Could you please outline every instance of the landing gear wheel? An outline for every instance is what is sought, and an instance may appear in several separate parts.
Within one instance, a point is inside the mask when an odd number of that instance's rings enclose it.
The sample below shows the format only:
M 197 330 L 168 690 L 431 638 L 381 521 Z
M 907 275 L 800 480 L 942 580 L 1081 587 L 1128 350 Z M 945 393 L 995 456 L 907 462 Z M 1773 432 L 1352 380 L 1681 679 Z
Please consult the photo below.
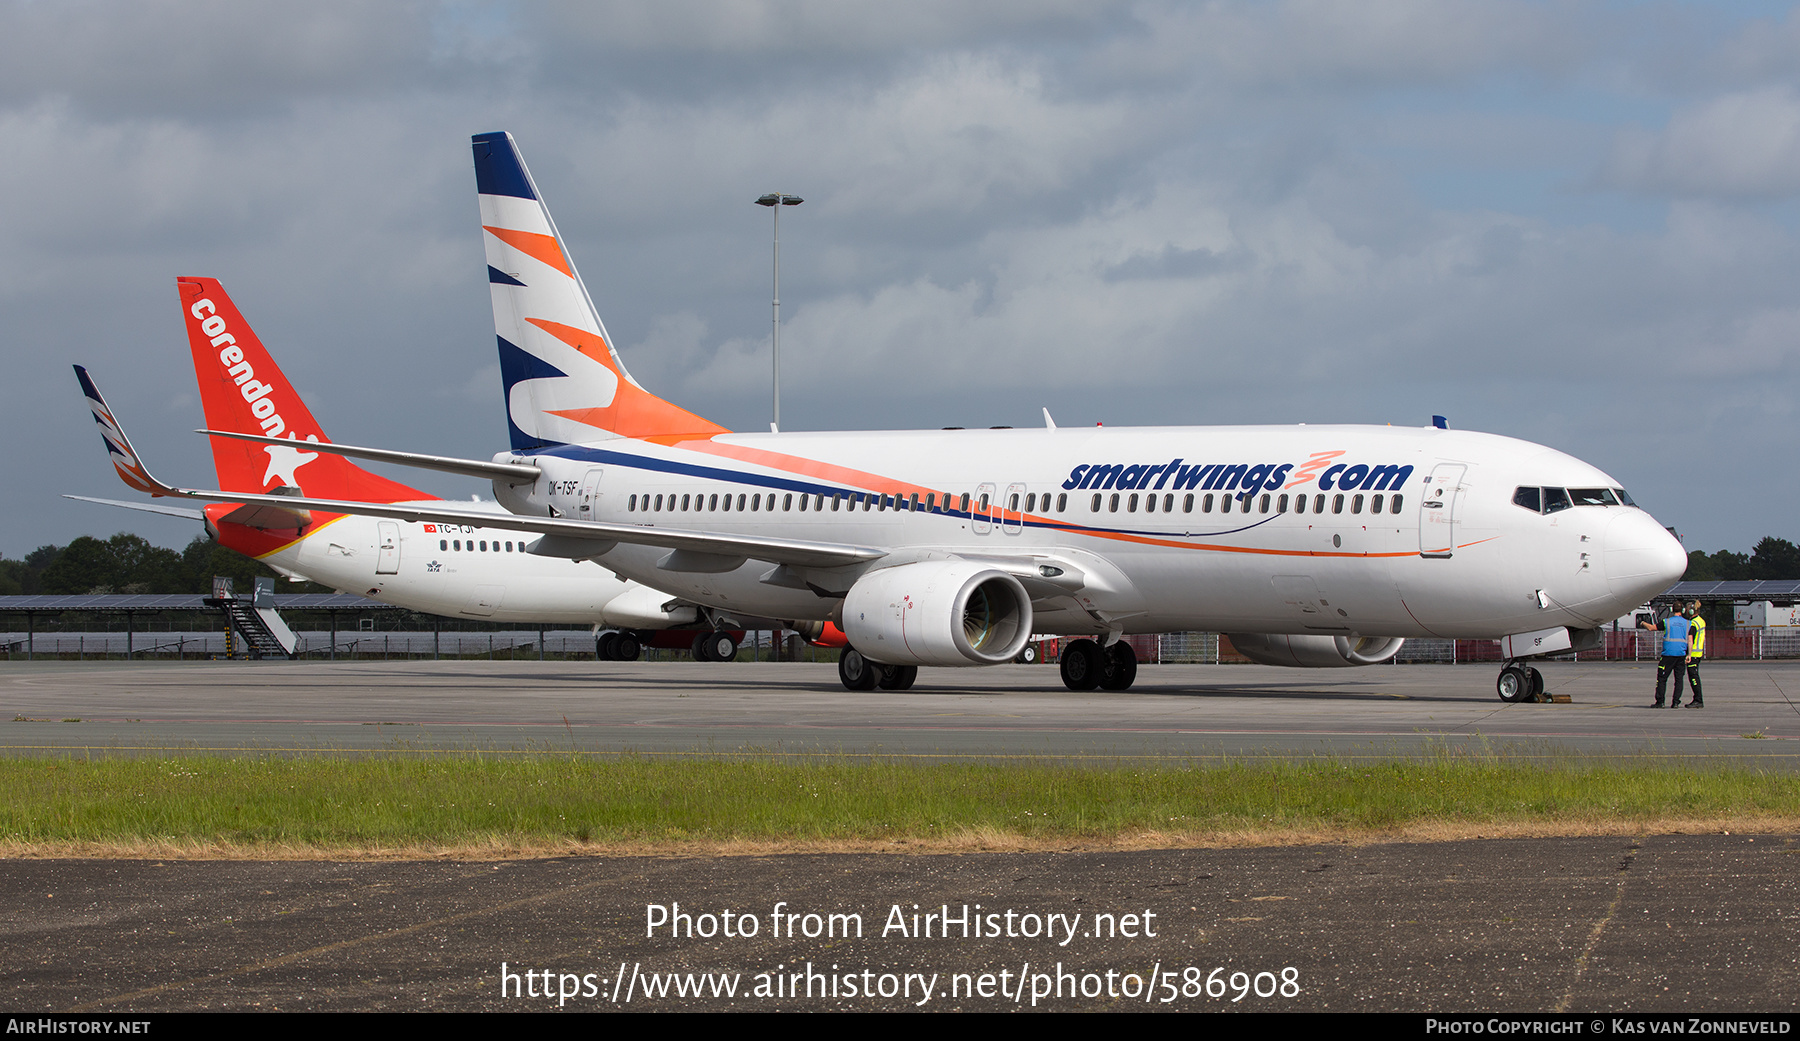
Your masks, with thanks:
M 838 665 L 840 680 L 846 689 L 854 691 L 871 691 L 883 676 L 880 668 L 868 660 L 858 651 L 851 647 L 845 647 L 840 654 Z
M 596 651 L 597 659 L 603 661 L 617 661 L 617 644 L 620 634 L 612 631 L 600 633 L 596 642 Z
M 729 662 L 734 661 L 738 650 L 738 644 L 729 633 L 718 631 L 706 634 L 702 639 L 706 645 L 706 660 L 716 662 Z
M 1060 658 L 1060 670 L 1063 681 L 1068 689 L 1082 691 L 1095 689 L 1101 683 L 1101 649 L 1094 640 L 1080 639 L 1069 643 L 1063 647 Z
M 696 636 L 691 646 L 691 654 L 694 661 L 701 662 L 706 662 L 711 660 L 709 656 L 710 650 L 709 638 L 711 633 L 702 633 Z
M 1130 644 L 1122 640 L 1104 650 L 1100 671 L 1099 684 L 1102 689 L 1117 691 L 1129 689 L 1135 679 L 1137 668 L 1135 653 Z
M 1038 662 L 1040 657 L 1040 652 L 1038 644 L 1027 642 L 1014 661 L 1024 664 L 1034 664 Z
M 1529 700 L 1536 702 L 1545 701 L 1545 682 L 1541 673 L 1536 668 L 1526 668 L 1530 681 L 1530 693 Z
M 1497 695 L 1503 702 L 1516 703 L 1524 701 L 1531 696 L 1533 685 L 1527 669 L 1514 665 L 1509 665 L 1500 672 L 1496 682 Z
M 884 670 L 884 677 L 877 683 L 883 689 L 900 691 L 910 689 L 916 680 L 918 671 L 917 666 L 887 666 Z
M 628 632 L 621 632 L 616 635 L 616 639 L 613 645 L 613 656 L 611 660 L 626 662 L 636 661 L 639 657 L 641 652 L 641 642 L 636 634 Z

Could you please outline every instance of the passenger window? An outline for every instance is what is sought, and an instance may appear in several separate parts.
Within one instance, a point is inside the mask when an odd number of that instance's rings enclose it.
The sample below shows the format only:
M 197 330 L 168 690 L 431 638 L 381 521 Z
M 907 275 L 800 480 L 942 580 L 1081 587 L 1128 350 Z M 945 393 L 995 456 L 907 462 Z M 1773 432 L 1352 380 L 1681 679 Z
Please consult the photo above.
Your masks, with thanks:
M 1059 493 L 1056 502 L 1056 511 L 1059 513 L 1065 512 L 1067 505 L 1067 493 Z
M 979 511 L 985 514 L 989 511 L 990 504 L 988 495 L 984 492 L 979 499 L 978 507 Z
M 1091 507 L 1091 511 L 1096 513 L 1100 512 L 1102 500 L 1102 494 L 1096 493 L 1092 496 Z
M 1026 501 L 1025 512 L 1030 513 L 1035 512 L 1036 506 L 1036 493 L 1027 494 Z
M 1120 495 L 1117 493 L 1113 493 L 1110 498 L 1109 507 L 1109 512 L 1117 513 L 1120 505 Z
M 1128 503 L 1128 512 L 1136 512 L 1138 504 L 1139 498 L 1138 494 L 1134 493 L 1129 496 Z
M 814 511 L 819 512 L 823 511 L 825 497 L 823 493 L 817 493 L 814 498 Z
M 1246 493 L 1240 493 L 1240 513 L 1247 514 L 1251 512 L 1254 501 L 1254 497 Z
M 1384 496 L 1381 494 L 1376 494 L 1371 497 L 1370 508 L 1371 514 L 1380 514 L 1383 509 Z
M 1399 494 L 1392 495 L 1390 507 L 1390 513 L 1396 515 L 1401 512 L 1403 496 Z
M 1192 493 L 1188 493 L 1185 497 L 1184 502 L 1184 512 L 1189 513 L 1193 512 L 1195 497 Z
M 1174 496 L 1172 493 L 1164 494 L 1163 504 L 1162 508 L 1164 513 L 1172 512 L 1174 507 Z
M 1145 496 L 1145 509 L 1147 513 L 1152 513 L 1156 512 L 1157 504 L 1157 496 L 1153 494 Z
M 1213 511 L 1214 497 L 1210 492 L 1204 496 L 1202 504 L 1202 513 L 1210 513 Z
M 1314 498 L 1312 510 L 1313 514 L 1320 514 L 1324 512 L 1325 498 L 1324 493 L 1317 493 Z
M 1015 512 L 1019 509 L 1019 496 L 1016 492 L 1009 497 L 1008 509 Z
M 844 497 L 839 494 L 834 494 L 831 498 L 831 508 L 833 512 L 838 512 L 841 508 L 842 501 Z
M 1288 511 L 1289 500 L 1290 498 L 1288 494 L 1283 494 L 1279 497 L 1276 512 L 1284 514 Z
M 1529 487 L 1521 486 L 1516 489 L 1512 500 L 1513 504 L 1534 512 L 1542 513 L 1542 500 L 1541 489 L 1535 486 Z
M 1332 510 L 1333 514 L 1342 514 L 1345 502 L 1345 495 L 1341 494 L 1335 494 L 1332 505 Z
M 1266 493 L 1261 496 L 1258 513 L 1266 514 L 1270 511 L 1271 503 L 1271 496 Z
M 1352 496 L 1352 514 L 1361 514 L 1364 502 L 1364 496 L 1360 493 Z
M 909 509 L 916 513 L 920 508 L 918 493 L 913 493 L 908 497 Z
M 928 493 L 926 497 L 926 512 L 936 512 L 936 497 L 935 493 Z
M 806 512 L 809 505 L 810 496 L 806 494 L 802 494 L 799 498 L 799 512 Z
M 448 540 L 440 540 L 440 551 L 448 551 Z
M 1295 496 L 1294 503 L 1296 513 L 1301 514 L 1305 514 L 1307 510 L 1307 497 L 1304 493 Z

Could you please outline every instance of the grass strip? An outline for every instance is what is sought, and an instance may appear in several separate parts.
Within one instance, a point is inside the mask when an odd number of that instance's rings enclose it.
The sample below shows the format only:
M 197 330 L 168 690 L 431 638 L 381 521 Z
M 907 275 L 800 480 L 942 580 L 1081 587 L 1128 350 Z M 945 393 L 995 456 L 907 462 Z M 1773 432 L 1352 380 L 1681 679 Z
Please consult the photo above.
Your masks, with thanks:
M 1743 765 L 1672 766 L 1448 753 L 1430 759 L 1286 761 L 1099 767 L 1027 762 L 928 763 L 905 760 L 666 759 L 446 754 L 319 758 L 270 756 L 0 760 L 0 853 L 16 856 L 142 850 L 148 855 L 462 855 L 605 851 L 658 852 L 855 848 L 961 849 L 1112 845 L 1201 845 L 1393 836 L 1608 833 L 1731 825 L 1785 830 L 1800 822 L 1800 776 Z

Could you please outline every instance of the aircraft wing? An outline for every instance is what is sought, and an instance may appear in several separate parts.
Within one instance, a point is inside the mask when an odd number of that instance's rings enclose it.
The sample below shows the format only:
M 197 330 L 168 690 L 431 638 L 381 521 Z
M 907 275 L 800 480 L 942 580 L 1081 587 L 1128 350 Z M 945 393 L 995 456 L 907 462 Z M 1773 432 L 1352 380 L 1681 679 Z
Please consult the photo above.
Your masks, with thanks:
M 391 504 L 166 487 L 152 494 L 206 501 L 229 502 L 327 513 L 372 516 L 414 522 L 443 522 L 535 532 L 548 537 L 543 545 L 533 544 L 533 550 L 548 555 L 586 558 L 604 553 L 620 543 L 666 548 L 687 556 L 674 555 L 660 566 L 672 571 L 724 571 L 749 558 L 818 569 L 868 562 L 887 555 L 887 551 L 877 548 L 801 540 L 694 531 L 552 517 L 536 517 L 469 509 L 447 501 L 416 504 Z
M 389 518 L 412 522 L 445 522 L 535 532 L 546 537 L 532 544 L 531 551 L 544 555 L 583 559 L 601 555 L 620 543 L 671 549 L 659 566 L 670 571 L 723 572 L 751 559 L 816 568 L 838 567 L 880 559 L 887 552 L 877 548 L 800 540 L 659 528 L 652 526 L 497 513 L 460 507 L 448 501 L 413 504 L 379 503 L 175 487 L 153 476 L 128 439 L 84 367 L 75 366 L 78 379 L 121 478 L 132 487 L 155 496 L 266 507 L 289 515 L 307 511 Z M 309 449 L 329 447 L 308 443 Z
M 123 508 L 199 521 L 204 521 L 204 513 L 200 510 L 163 504 L 130 502 L 78 495 L 66 494 L 62 497 L 83 501 L 114 506 Z
M 322 442 L 304 442 L 306 450 L 476 477 L 506 480 L 513 484 L 534 482 L 542 472 L 536 465 L 502 463 Z M 293 448 L 294 441 L 256 434 L 208 429 L 200 429 L 196 433 Z

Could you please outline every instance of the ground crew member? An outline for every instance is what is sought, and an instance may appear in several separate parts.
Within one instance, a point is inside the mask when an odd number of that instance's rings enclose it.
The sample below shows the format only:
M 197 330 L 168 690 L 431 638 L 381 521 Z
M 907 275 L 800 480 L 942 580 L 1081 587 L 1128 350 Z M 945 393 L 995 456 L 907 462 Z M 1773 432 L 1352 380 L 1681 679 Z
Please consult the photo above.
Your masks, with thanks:
M 1688 708 L 1703 708 L 1700 676 L 1700 666 L 1703 656 L 1706 633 L 1706 623 L 1701 613 L 1701 605 L 1699 601 L 1691 601 L 1685 614 L 1690 622 L 1690 648 L 1686 665 L 1687 680 L 1692 693 Z
M 1685 666 L 1691 649 L 1689 639 L 1690 623 L 1683 613 L 1672 612 L 1656 625 L 1645 622 L 1639 624 L 1641 628 L 1663 631 L 1662 644 L 1657 673 L 1654 708 L 1663 708 L 1665 691 L 1669 676 L 1673 673 L 1675 686 L 1672 707 L 1679 707 Z

